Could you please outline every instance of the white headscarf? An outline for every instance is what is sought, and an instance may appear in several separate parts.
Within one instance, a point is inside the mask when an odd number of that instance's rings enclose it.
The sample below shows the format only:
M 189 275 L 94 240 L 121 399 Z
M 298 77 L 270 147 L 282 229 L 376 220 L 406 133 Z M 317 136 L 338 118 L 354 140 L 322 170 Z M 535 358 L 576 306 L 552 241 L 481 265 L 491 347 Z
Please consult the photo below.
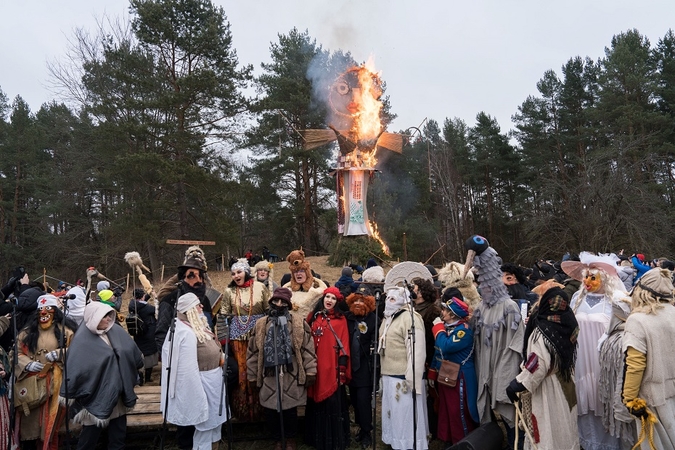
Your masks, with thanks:
M 386 348 L 386 336 L 393 319 L 394 314 L 406 305 L 410 305 L 411 301 L 407 289 L 400 287 L 392 287 L 386 293 L 386 297 L 384 314 L 385 318 L 384 323 L 384 328 L 379 340 L 378 352 Z

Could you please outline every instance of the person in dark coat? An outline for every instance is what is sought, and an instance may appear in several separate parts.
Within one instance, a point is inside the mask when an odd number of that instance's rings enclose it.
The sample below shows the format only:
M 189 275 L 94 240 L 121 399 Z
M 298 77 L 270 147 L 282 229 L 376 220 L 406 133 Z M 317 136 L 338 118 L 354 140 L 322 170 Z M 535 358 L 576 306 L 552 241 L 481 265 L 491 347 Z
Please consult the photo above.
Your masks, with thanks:
M 334 286 L 338 288 L 343 296 L 345 298 L 356 291 L 357 286 L 353 278 L 353 271 L 351 267 L 344 267 L 341 272 L 341 277 L 335 282 Z
M 349 295 L 346 300 L 349 310 L 346 314 L 350 339 L 352 374 L 352 378 L 349 384 L 349 389 L 351 404 L 354 409 L 355 421 L 360 428 L 355 439 L 363 448 L 370 447 L 372 443 L 372 413 L 371 402 L 373 386 L 373 363 L 371 353 L 371 348 L 374 344 L 375 336 L 375 298 L 371 295 L 366 295 L 358 291 Z
M 28 275 L 25 271 L 23 267 L 18 267 L 14 271 L 12 276 L 6 285 L 1 289 L 2 297 L 9 297 L 13 294 L 16 298 L 16 316 L 11 318 L 16 324 L 17 331 L 20 331 L 27 323 L 28 318 L 32 315 L 37 308 L 37 299 L 45 293 L 43 285 L 36 282 L 31 283 Z M 0 345 L 7 353 L 12 349 L 14 335 L 11 331 L 3 334 L 0 338 Z M 0 303 L 0 317 L 14 312 L 11 300 Z M 10 323 L 9 330 L 13 330 L 14 325 Z
M 149 295 L 141 288 L 134 289 L 134 299 L 130 301 L 128 309 L 138 315 L 145 325 L 145 332 L 139 335 L 133 336 L 134 341 L 143 355 L 144 359 L 144 371 L 139 372 L 140 380 L 140 386 L 151 381 L 153 368 L 157 365 L 159 358 L 158 348 L 155 339 L 155 335 L 157 323 L 155 316 L 155 307 L 148 303 Z

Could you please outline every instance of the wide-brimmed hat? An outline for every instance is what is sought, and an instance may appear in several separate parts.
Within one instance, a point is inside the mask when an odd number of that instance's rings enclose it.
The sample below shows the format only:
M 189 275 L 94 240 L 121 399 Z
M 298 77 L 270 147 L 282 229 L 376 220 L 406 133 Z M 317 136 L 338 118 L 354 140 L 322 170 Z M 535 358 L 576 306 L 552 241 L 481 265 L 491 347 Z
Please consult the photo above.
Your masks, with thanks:
M 616 262 L 618 259 L 614 254 L 606 255 L 598 255 L 588 252 L 581 252 L 579 256 L 581 261 L 565 261 L 561 263 L 561 267 L 564 272 L 572 278 L 582 282 L 584 276 L 584 270 L 591 269 L 601 270 L 612 276 L 617 276 Z

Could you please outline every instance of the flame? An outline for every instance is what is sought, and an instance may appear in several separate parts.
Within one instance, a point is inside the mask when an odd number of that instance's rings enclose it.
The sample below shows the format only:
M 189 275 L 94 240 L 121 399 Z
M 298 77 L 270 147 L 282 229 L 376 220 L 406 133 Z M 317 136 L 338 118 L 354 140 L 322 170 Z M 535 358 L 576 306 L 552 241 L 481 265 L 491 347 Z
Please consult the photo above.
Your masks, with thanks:
M 373 221 L 369 219 L 368 224 L 371 237 L 377 241 L 381 246 L 382 250 L 385 255 L 390 256 L 390 250 L 389 248 L 380 235 L 378 229 L 377 224 Z
M 382 129 L 382 125 L 380 119 L 380 113 L 383 105 L 380 99 L 382 94 L 381 81 L 378 73 L 371 69 L 373 65 L 371 60 L 366 64 L 358 67 L 357 71 L 360 89 L 355 89 L 355 96 L 354 100 L 358 105 L 358 110 L 355 114 L 354 131 L 359 140 L 372 140 L 377 139 Z

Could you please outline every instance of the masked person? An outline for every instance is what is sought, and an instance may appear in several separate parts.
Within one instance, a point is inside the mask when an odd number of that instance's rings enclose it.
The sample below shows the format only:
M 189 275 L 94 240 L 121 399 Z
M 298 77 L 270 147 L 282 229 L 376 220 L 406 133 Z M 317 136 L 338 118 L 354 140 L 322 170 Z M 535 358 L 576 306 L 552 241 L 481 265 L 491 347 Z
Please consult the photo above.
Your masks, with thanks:
M 506 390 L 508 397 L 514 402 L 519 401 L 518 393 L 528 391 L 531 395 L 531 411 L 524 412 L 524 419 L 533 437 L 536 448 L 543 450 L 576 450 L 580 448 L 577 422 L 574 374 L 579 327 L 574 314 L 570 307 L 569 300 L 566 292 L 557 286 L 546 291 L 534 308 L 526 326 L 524 356 L 520 374 L 510 383 Z
M 675 288 L 671 280 L 672 272 L 661 268 L 654 268 L 645 273 L 636 283 L 631 293 L 632 310 L 626 322 L 623 340 L 623 348 L 625 352 L 625 377 L 622 389 L 623 402 L 634 417 L 639 431 L 642 449 L 650 449 L 652 440 L 655 449 L 666 449 L 675 448 L 675 390 L 673 386 L 673 374 L 675 374 L 675 361 L 672 350 L 672 337 L 675 333 L 675 309 L 673 305 Z M 653 437 L 649 435 L 651 429 Z
M 100 302 L 91 302 L 85 307 L 83 324 L 75 335 L 68 351 L 67 368 L 68 381 L 61 388 L 60 396 L 74 401 L 72 408 L 79 411 L 73 420 L 83 425 L 76 449 L 82 450 L 95 448 L 103 428 L 107 428 L 108 450 L 116 450 L 125 448 L 127 410 L 135 406 L 137 398 L 134 390 L 138 377 L 138 369 L 143 368 L 143 356 L 133 340 L 121 326 L 115 322 L 116 312 L 113 307 Z
M 349 383 L 349 395 L 354 411 L 355 423 L 360 426 L 355 440 L 364 448 L 372 446 L 372 408 L 371 403 L 373 387 L 373 363 L 371 351 L 374 345 L 375 335 L 375 298 L 359 290 L 347 297 L 346 302 L 349 308 L 346 314 L 350 339 L 350 351 L 352 379 Z
M 342 450 L 350 444 L 348 404 L 344 385 L 350 382 L 351 372 L 349 336 L 347 321 L 337 305 L 343 298 L 338 288 L 330 287 L 324 290 L 323 296 L 306 319 L 312 331 L 317 359 L 317 376 L 316 383 L 308 389 L 308 401 L 306 411 L 306 443 L 318 449 L 331 449 Z
M 184 261 L 178 268 L 177 275 L 167 281 L 157 295 L 160 299 L 155 338 L 158 349 L 162 348 L 174 318 L 177 313 L 176 306 L 178 298 L 187 293 L 192 293 L 196 295 L 202 305 L 204 315 L 213 331 L 214 325 L 214 319 L 212 315 L 212 307 L 209 299 L 206 295 L 207 287 L 210 283 L 207 271 L 208 267 L 202 250 L 195 245 L 186 249 Z M 176 437 L 177 445 L 181 450 L 193 448 L 192 441 L 195 429 L 192 425 L 183 426 L 177 425 Z M 163 366 L 171 365 L 176 361 L 162 361 Z
M 18 423 L 22 449 L 36 449 L 39 443 L 39 448 L 58 448 L 58 430 L 64 419 L 64 411 L 58 402 L 58 394 L 63 378 L 63 361 L 65 352 L 60 349 L 62 344 L 67 348 L 77 327 L 73 321 L 65 318 L 65 337 L 61 325 L 64 316 L 59 308 L 58 299 L 49 293 L 39 297 L 37 301 L 37 311 L 28 319 L 27 324 L 17 337 L 18 363 L 15 369 L 17 380 L 15 386 Z M 34 396 L 36 390 L 47 394 L 40 400 Z
M 276 288 L 269 301 L 268 317 L 257 321 L 248 344 L 247 361 L 247 380 L 259 389 L 259 400 L 265 412 L 266 423 L 275 442 L 275 450 L 282 450 L 282 433 L 287 442 L 286 449 L 294 450 L 297 431 L 297 407 L 305 404 L 307 397 L 307 387 L 313 385 L 316 379 L 317 365 L 314 343 L 309 325 L 301 318 L 290 313 L 292 308 L 291 291 L 285 288 Z M 281 427 L 281 415 L 283 415 L 283 431 Z M 281 389 L 277 389 L 278 383 Z
M 180 296 L 177 303 L 177 316 L 173 341 L 166 340 L 162 350 L 162 360 L 168 360 L 169 356 L 176 362 L 171 372 L 171 379 L 167 378 L 168 371 L 162 371 L 161 398 L 166 399 L 168 390 L 168 402 L 166 408 L 162 402 L 161 408 L 168 422 L 184 426 L 189 425 L 194 426 L 193 450 L 206 450 L 217 449 L 221 438 L 221 425 L 228 420 L 228 405 L 223 405 L 224 414 L 220 415 L 220 394 L 223 384 L 222 365 L 224 361 L 224 356 L 219 342 L 202 313 L 203 308 L 197 296 L 191 292 Z
M 571 297 L 571 307 L 575 314 L 580 330 L 578 341 L 578 355 L 575 368 L 575 380 L 577 400 L 578 428 L 581 447 L 590 450 L 596 449 L 609 450 L 622 448 L 621 435 L 613 435 L 605 424 L 607 415 L 615 416 L 614 398 L 617 385 L 612 381 L 603 385 L 598 382 L 605 372 L 620 373 L 623 363 L 621 353 L 616 351 L 617 340 L 607 341 L 616 307 L 626 311 L 625 316 L 630 307 L 621 299 L 626 295 L 623 284 L 617 275 L 615 258 L 610 255 L 597 255 L 587 252 L 580 252 L 580 261 L 564 261 L 561 268 L 571 277 L 581 281 L 581 288 Z M 614 350 L 606 345 L 610 343 L 614 343 Z
M 224 292 L 219 318 L 219 339 L 223 345 L 228 338 L 239 369 L 239 384 L 233 391 L 231 397 L 231 404 L 233 415 L 241 421 L 258 421 L 262 419 L 262 410 L 256 392 L 252 390 L 247 380 L 247 369 L 246 362 L 249 337 L 253 331 L 256 321 L 264 317 L 270 293 L 266 286 L 254 279 L 251 274 L 251 269 L 246 259 L 241 259 L 231 266 L 232 281 Z M 229 335 L 222 335 L 223 330 L 227 330 Z M 229 325 L 223 322 L 231 317 Z
M 420 450 L 426 450 L 428 446 L 428 421 L 425 384 L 423 378 L 426 357 L 423 320 L 417 311 L 411 314 L 411 300 L 404 288 L 396 287 L 388 290 L 386 294 L 384 320 L 380 327 L 378 349 L 381 360 L 382 386 L 382 441 L 396 450 L 413 448 L 413 411 L 417 413 L 416 448 Z M 413 324 L 415 332 L 413 341 L 409 333 Z M 417 397 L 413 398 L 413 378 Z M 416 407 L 412 407 L 415 401 Z

